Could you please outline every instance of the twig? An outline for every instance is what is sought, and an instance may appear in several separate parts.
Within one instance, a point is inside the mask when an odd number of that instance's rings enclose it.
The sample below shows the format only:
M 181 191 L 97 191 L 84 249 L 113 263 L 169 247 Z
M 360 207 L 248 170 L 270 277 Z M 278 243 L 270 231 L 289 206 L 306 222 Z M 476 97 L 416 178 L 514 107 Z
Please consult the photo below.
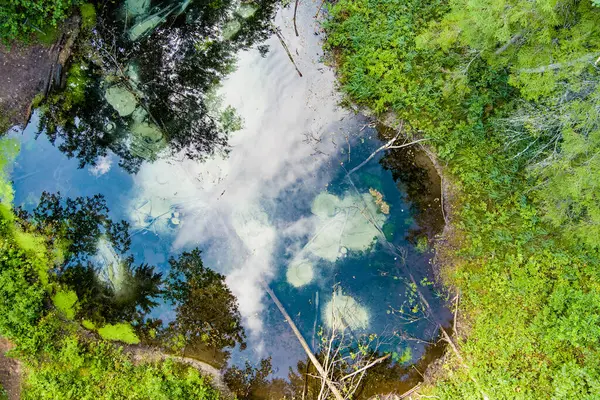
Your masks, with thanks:
M 403 123 L 402 123 L 396 136 L 389 141 L 387 143 L 376 150 L 364 161 L 359 165 L 348 172 L 348 175 L 350 175 L 356 171 L 361 168 L 366 164 L 377 154 L 381 151 L 389 149 L 398 149 L 406 147 L 430 139 L 424 138 L 426 139 L 421 139 L 408 143 L 403 144 L 398 146 L 393 146 L 393 145 L 400 135 L 402 131 Z
M 318 18 L 318 16 L 323 5 L 324 5 L 325 1 L 326 0 L 322 0 L 322 2 L 321 2 L 319 7 L 314 17 L 314 18 Z
M 358 374 L 363 371 L 368 369 L 377 364 L 385 360 L 390 357 L 390 353 L 386 355 L 377 359 L 363 367 L 352 373 L 341 378 L 342 381 L 347 379 L 353 376 Z
M 285 43 L 283 37 L 276 26 L 272 25 L 272 28 L 274 32 L 277 36 L 279 40 L 286 52 L 290 60 L 299 76 L 301 77 L 303 76 L 301 72 L 298 68 L 289 49 Z
M 421 383 L 419 383 L 411 389 L 399 396 L 399 399 L 401 399 L 405 398 L 409 396 L 416 391 L 420 387 Z
M 269 295 L 280 311 L 296 336 L 305 351 L 313 364 L 337 400 L 345 400 L 334 383 L 329 380 L 326 373 L 321 364 L 312 352 L 302 335 L 278 298 L 277 298 L 275 294 L 265 282 L 261 282 L 265 290 Z
M 429 138 L 424 138 L 412 142 L 397 146 L 391 146 L 386 149 L 398 149 L 406 147 L 414 144 L 419 143 L 423 141 L 429 140 Z
M 455 336 L 458 337 L 457 326 L 456 328 L 457 323 L 457 319 L 458 307 L 460 297 L 460 293 L 461 292 L 457 293 L 455 303 L 454 317 L 453 324 L 453 331 Z
M 445 203 L 444 194 L 445 190 L 444 183 L 444 179 L 443 175 L 440 175 L 441 181 L 441 190 L 440 195 L 441 209 L 445 224 L 448 224 L 448 220 L 445 211 Z
M 495 52 L 495 55 L 499 55 L 506 51 L 510 46 L 514 44 L 518 41 L 523 37 L 523 32 L 518 32 L 520 33 L 515 34 L 509 41 Z
M 296 0 L 295 3 L 293 18 L 293 24 L 295 32 L 296 37 L 300 36 L 299 35 L 297 28 L 296 21 L 296 17 L 299 0 Z

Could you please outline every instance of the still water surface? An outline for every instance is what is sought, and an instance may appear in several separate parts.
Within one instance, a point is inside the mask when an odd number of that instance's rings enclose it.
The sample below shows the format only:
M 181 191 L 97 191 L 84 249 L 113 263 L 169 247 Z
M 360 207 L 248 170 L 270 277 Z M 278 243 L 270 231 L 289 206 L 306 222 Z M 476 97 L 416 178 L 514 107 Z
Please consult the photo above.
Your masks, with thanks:
M 366 119 L 340 107 L 333 70 L 322 63 L 321 30 L 313 17 L 318 4 L 301 3 L 297 19 L 299 38 L 294 35 L 291 9 L 282 9 L 275 18 L 303 76 L 299 77 L 276 36 L 266 40 L 271 49 L 264 58 L 256 48 L 238 53 L 237 68 L 218 89 L 224 105 L 232 106 L 243 120 L 243 128 L 230 136 L 231 153 L 227 156 L 216 155 L 200 163 L 182 156 L 167 156 L 142 164 L 138 174 L 131 175 L 118 166 L 118 157 L 111 153 L 95 166 L 78 169 L 78 160 L 69 159 L 37 132 L 37 114 L 19 138 L 23 144 L 13 172 L 16 205 L 34 206 L 42 191 L 59 192 L 65 197 L 88 196 L 101 192 L 106 198 L 113 220 L 125 219 L 131 223 L 132 252 L 136 260 L 146 262 L 166 272 L 168 257 L 198 246 L 203 250 L 204 264 L 226 275 L 228 284 L 237 297 L 248 338 L 248 349 L 234 352 L 230 363 L 239 364 L 271 356 L 276 376 L 283 377 L 306 356 L 277 309 L 261 287 L 262 280 L 268 283 L 283 303 L 310 345 L 316 346 L 318 327 L 327 326 L 334 295 L 346 307 L 344 321 L 355 333 L 374 333 L 387 338 L 384 350 L 410 355 L 410 362 L 415 362 L 424 354 L 425 342 L 437 338 L 436 324 L 426 317 L 408 321 L 396 312 L 413 304 L 416 294 L 408 288 L 409 279 L 398 266 L 398 256 L 390 253 L 383 244 L 387 240 L 405 252 L 407 265 L 416 280 L 431 279 L 430 253 L 421 253 L 405 237 L 416 225 L 413 208 L 388 171 L 379 165 L 380 154 L 347 179 L 347 172 L 362 162 L 382 144 Z M 450 316 L 430 285 L 421 287 L 439 317 L 446 322 Z M 167 305 L 161 305 L 152 315 L 167 321 L 175 317 Z M 376 199 L 378 191 L 389 210 Z

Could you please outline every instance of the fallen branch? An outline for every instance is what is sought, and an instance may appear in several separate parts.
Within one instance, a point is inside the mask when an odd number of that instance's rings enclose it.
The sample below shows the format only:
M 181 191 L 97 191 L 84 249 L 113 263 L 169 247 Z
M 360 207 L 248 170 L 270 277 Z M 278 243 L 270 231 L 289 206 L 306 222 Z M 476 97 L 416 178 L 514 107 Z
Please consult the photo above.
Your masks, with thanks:
M 337 400 L 344 400 L 344 398 L 339 391 L 335 384 L 329 380 L 323 367 L 314 354 L 313 354 L 305 340 L 286 310 L 275 294 L 265 282 L 262 282 L 262 286 L 269 295 L 280 311 L 296 336 L 306 353 L 326 384 L 329 388 Z
M 314 17 L 314 18 L 318 18 L 318 16 L 323 5 L 324 5 L 325 1 L 326 0 L 322 0 L 322 2 L 321 2 L 319 7 Z
M 398 146 L 391 146 L 386 149 L 398 149 L 406 147 L 414 144 L 419 143 L 423 141 L 429 140 L 428 138 L 425 138 L 421 139 L 408 143 Z
M 457 326 L 456 328 L 457 321 L 458 307 L 460 296 L 460 292 L 456 294 L 455 306 L 453 324 L 453 332 L 456 337 L 458 337 Z
M 401 399 L 405 398 L 409 396 L 416 391 L 420 387 L 421 383 L 419 383 L 411 389 L 399 396 L 399 399 Z
M 535 68 L 521 69 L 517 72 L 524 73 L 541 73 L 545 72 L 549 70 L 555 70 L 560 69 L 567 66 L 572 66 L 578 63 L 594 60 L 593 59 L 599 54 L 595 53 L 589 53 L 575 60 L 559 63 L 550 64 L 548 65 Z M 595 64 L 596 64 L 600 61 L 599 57 Z
M 296 21 L 297 10 L 298 6 L 299 0 L 295 0 L 295 4 L 293 18 L 293 24 L 295 32 L 296 37 L 300 36 L 299 35 L 297 28 Z
M 444 178 L 442 174 L 440 176 L 441 180 L 441 184 L 440 182 L 441 188 L 440 197 L 441 205 L 441 209 L 444 220 L 446 225 L 448 224 L 448 220 L 445 211 L 445 203 L 444 194 L 445 190 L 444 183 Z
M 277 36 L 279 40 L 287 54 L 296 71 L 301 78 L 303 76 L 301 72 L 298 68 L 289 49 L 286 44 L 282 36 L 277 27 L 273 25 L 272 28 L 274 32 Z
M 377 359 L 365 366 L 352 373 L 345 376 L 341 378 L 342 381 L 352 377 L 366 370 L 390 357 L 390 353 L 386 355 L 381 357 Z
M 495 52 L 495 55 L 499 55 L 503 53 L 505 51 L 512 45 L 522 38 L 523 36 L 522 32 L 515 34 L 509 41 Z
M 376 150 L 364 161 L 356 167 L 349 171 L 346 175 L 350 175 L 355 172 L 366 164 L 381 151 L 391 149 L 398 149 L 410 146 L 429 139 L 425 138 L 426 139 L 421 139 L 408 143 L 403 144 L 398 146 L 393 145 L 398 138 L 402 132 L 402 128 L 403 124 L 402 124 L 399 129 L 398 133 L 389 141 L 387 143 Z

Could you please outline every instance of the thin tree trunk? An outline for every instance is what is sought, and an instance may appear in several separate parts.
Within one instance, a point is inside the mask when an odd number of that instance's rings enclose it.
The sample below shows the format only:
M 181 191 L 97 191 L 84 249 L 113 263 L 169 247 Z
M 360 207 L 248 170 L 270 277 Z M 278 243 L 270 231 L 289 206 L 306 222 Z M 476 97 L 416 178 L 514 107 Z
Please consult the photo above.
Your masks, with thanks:
M 293 18 L 293 24 L 295 32 L 296 37 L 300 36 L 299 35 L 297 28 L 296 21 L 297 10 L 298 6 L 299 0 L 295 0 L 295 4 Z
M 313 364 L 337 400 L 345 400 L 334 383 L 329 380 L 323 367 L 316 357 L 312 352 L 302 335 L 289 315 L 282 304 L 268 285 L 262 281 L 262 285 L 286 320 Z
M 273 25 L 273 30 L 282 45 L 288 56 L 296 71 L 301 78 L 303 76 L 301 72 L 297 66 L 290 51 L 277 27 Z

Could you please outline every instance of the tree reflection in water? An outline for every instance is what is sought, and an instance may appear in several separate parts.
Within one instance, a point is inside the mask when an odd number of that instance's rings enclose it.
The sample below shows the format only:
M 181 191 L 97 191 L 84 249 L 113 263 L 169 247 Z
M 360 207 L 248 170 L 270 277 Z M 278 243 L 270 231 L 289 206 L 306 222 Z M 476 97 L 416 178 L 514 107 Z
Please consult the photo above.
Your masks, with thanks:
M 98 1 L 96 23 L 82 28 L 69 69 L 59 91 L 49 96 L 43 107 L 40 128 L 67 156 L 79 158 L 79 166 L 94 165 L 111 151 L 121 157 L 120 165 L 133 174 L 144 160 L 153 161 L 163 152 L 170 154 L 181 152 L 187 157 L 201 159 L 216 152 L 227 152 L 228 133 L 240 125 L 229 123 L 214 92 L 218 84 L 234 67 L 237 53 L 265 40 L 270 34 L 270 21 L 274 14 L 277 0 L 259 0 L 241 4 L 231 0 L 224 0 L 217 3 L 204 0 L 127 2 L 120 4 Z

